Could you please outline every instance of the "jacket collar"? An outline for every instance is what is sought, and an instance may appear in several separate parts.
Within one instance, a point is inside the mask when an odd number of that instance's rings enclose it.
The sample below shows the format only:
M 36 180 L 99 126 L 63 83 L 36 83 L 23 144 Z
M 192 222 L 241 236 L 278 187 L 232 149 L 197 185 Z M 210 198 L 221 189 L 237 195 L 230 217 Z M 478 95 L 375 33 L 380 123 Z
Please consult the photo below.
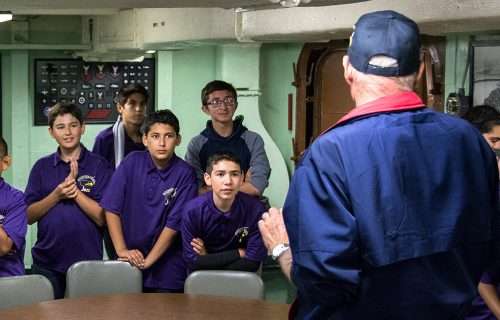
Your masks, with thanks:
M 414 91 L 407 91 L 388 96 L 382 97 L 357 107 L 344 116 L 331 127 L 324 131 L 323 133 L 337 127 L 345 124 L 354 119 L 369 115 L 373 115 L 381 113 L 385 113 L 420 109 L 425 107 L 425 105 L 419 96 Z
M 208 120 L 205 128 L 201 134 L 208 138 L 223 141 L 228 141 L 235 138 L 239 138 L 247 129 L 243 124 L 244 119 L 243 115 L 237 115 L 233 121 L 233 130 L 230 136 L 226 137 L 223 137 L 218 134 L 213 127 L 212 120 Z

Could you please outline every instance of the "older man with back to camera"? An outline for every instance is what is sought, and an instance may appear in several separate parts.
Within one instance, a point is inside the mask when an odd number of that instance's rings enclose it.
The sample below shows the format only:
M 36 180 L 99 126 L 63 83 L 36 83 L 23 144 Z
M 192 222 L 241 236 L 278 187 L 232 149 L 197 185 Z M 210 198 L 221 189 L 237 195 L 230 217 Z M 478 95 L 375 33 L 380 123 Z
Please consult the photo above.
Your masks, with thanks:
M 363 15 L 356 24 L 348 52 L 343 61 L 345 79 L 349 85 L 356 107 L 317 139 L 305 153 L 293 177 L 283 212 L 291 250 L 287 250 L 287 235 L 283 228 L 279 228 L 281 215 L 277 209 L 271 209 L 259 223 L 264 241 L 297 287 L 298 293 L 293 316 L 298 319 L 461 319 L 467 313 L 481 273 L 497 259 L 499 228 L 496 208 L 497 198 L 498 172 L 494 154 L 479 133 L 464 121 L 429 109 L 413 91 L 420 65 L 420 39 L 418 27 L 413 20 L 393 11 L 380 11 Z

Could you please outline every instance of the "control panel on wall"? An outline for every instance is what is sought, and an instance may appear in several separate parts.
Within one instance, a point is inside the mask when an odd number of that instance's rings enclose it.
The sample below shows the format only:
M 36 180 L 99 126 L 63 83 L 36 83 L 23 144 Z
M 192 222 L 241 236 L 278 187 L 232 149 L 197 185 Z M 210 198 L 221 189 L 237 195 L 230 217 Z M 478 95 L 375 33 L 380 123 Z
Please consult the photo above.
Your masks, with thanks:
M 84 115 L 85 123 L 112 123 L 116 121 L 118 114 L 116 110 L 115 103 L 120 87 L 135 83 L 143 85 L 148 91 L 150 98 L 148 104 L 148 111 L 154 110 L 155 84 L 155 59 L 145 59 L 141 62 L 86 62 L 80 59 L 36 59 L 35 64 L 35 125 L 47 125 L 48 121 L 47 115 L 50 107 L 57 103 L 73 103 L 80 107 Z

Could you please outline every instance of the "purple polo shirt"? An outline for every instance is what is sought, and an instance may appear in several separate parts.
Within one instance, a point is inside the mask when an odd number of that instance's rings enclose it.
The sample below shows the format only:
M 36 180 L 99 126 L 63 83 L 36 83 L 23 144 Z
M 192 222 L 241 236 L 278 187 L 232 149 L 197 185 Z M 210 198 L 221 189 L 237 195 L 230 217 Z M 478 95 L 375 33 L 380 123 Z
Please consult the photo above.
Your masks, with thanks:
M 96 136 L 92 151 L 92 152 L 100 155 L 110 162 L 110 163 L 114 169 L 115 165 L 114 141 L 112 126 L 103 130 Z M 126 133 L 125 136 L 124 157 L 128 154 L 133 151 L 141 151 L 145 150 L 145 146 L 142 142 L 138 143 L 134 142 Z
M 24 202 L 23 194 L 6 183 L 0 177 L 0 225 L 7 234 L 9 238 L 13 241 L 13 247 L 10 253 L 0 257 L 0 277 L 7 276 L 13 276 L 22 275 L 25 273 L 23 260 L 25 244 L 25 237 L 27 230 L 27 219 L 26 206 Z
M 120 216 L 125 243 L 128 249 L 139 249 L 146 258 L 165 226 L 180 232 L 184 204 L 196 196 L 197 192 L 197 182 L 194 169 L 183 160 L 173 155 L 167 167 L 159 171 L 155 166 L 148 151 L 137 151 L 129 154 L 116 170 L 101 202 L 101 206 L 107 210 Z M 144 287 L 166 289 L 183 289 L 186 273 L 186 267 L 182 257 L 182 246 L 179 233 L 172 244 L 157 262 L 151 267 L 143 272 L 143 281 Z
M 465 319 L 468 320 L 494 320 L 498 319 L 494 315 L 479 294 L 473 301 L 470 311 L 468 315 Z M 496 272 L 484 272 L 480 280 L 481 283 L 492 285 L 496 287 L 497 294 L 500 294 L 500 270 L 496 270 Z
M 102 230 L 82 210 L 73 199 L 66 199 L 59 202 L 46 213 L 38 222 L 37 242 L 32 250 L 33 263 L 57 272 L 66 272 L 69 266 L 76 262 L 84 260 L 102 260 Z M 69 163 L 63 161 L 57 152 L 37 160 L 31 171 L 25 193 L 25 201 L 28 206 L 48 196 L 68 175 L 70 171 Z M 89 152 L 83 145 L 78 163 L 78 173 L 77 182 L 79 189 L 92 199 L 99 202 L 110 178 L 112 173 L 112 169 L 107 161 L 100 156 Z
M 262 261 L 266 258 L 267 252 L 262 240 L 257 224 L 265 210 L 261 201 L 254 197 L 241 192 L 238 193 L 229 211 L 225 212 L 220 211 L 214 204 L 212 192 L 206 192 L 187 204 L 183 216 L 183 225 L 182 229 L 183 249 L 184 257 L 190 268 L 191 268 L 198 256 L 194 251 L 190 243 L 193 238 L 202 238 L 208 253 L 215 253 L 242 248 L 246 249 L 245 257 L 250 260 L 257 261 Z

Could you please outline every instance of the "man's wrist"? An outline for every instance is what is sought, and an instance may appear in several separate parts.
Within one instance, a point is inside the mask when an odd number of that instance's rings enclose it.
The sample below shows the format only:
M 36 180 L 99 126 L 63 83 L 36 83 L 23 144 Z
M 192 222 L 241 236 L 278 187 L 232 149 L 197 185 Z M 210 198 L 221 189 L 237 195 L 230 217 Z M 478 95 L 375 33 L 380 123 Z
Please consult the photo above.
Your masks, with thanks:
M 273 260 L 277 260 L 282 254 L 290 249 L 290 247 L 288 243 L 280 243 L 273 247 L 271 251 L 271 256 Z

